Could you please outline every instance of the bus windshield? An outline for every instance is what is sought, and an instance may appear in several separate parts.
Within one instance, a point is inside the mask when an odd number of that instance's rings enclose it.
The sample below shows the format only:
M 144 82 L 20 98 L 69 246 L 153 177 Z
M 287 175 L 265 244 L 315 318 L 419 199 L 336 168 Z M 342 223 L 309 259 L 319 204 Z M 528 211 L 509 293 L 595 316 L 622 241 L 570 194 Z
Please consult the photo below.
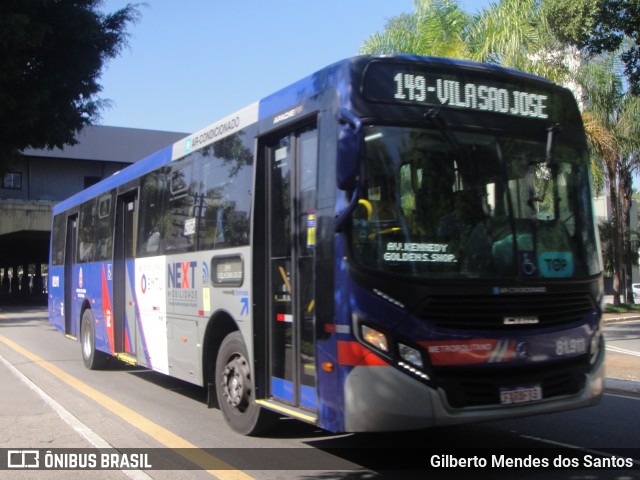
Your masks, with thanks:
M 358 264 L 384 272 L 409 275 L 426 279 L 491 277 L 572 278 L 598 274 L 600 269 L 594 232 L 587 154 L 586 150 L 562 140 L 564 133 L 558 133 L 552 148 L 547 148 L 548 137 L 543 129 L 539 140 L 507 133 L 497 134 L 460 132 L 444 128 L 413 128 L 386 126 L 368 126 L 365 132 L 365 176 L 358 206 L 354 212 L 351 224 L 351 245 L 354 259 Z

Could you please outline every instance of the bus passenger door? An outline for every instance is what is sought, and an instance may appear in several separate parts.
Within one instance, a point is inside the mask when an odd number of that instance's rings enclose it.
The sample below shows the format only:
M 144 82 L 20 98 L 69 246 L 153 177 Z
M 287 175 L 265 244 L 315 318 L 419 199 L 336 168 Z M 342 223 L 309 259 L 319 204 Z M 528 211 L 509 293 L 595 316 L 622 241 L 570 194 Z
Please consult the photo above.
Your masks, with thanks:
M 78 223 L 78 217 L 77 213 L 67 218 L 67 226 L 65 247 L 64 280 L 64 298 L 63 302 L 64 322 L 64 333 L 68 336 L 74 336 L 73 331 L 73 299 L 74 295 L 73 276 L 73 266 L 75 262 L 75 257 L 77 250 L 77 245 L 78 235 L 77 231 Z
M 113 272 L 113 305 L 114 350 L 121 360 L 134 362 L 136 354 L 137 336 L 136 303 L 134 283 L 135 279 L 134 263 L 135 233 L 137 210 L 137 192 L 134 191 L 118 196 L 116 214 Z
M 268 190 L 267 224 L 268 250 L 268 321 L 270 360 L 270 397 L 285 403 L 311 411 L 316 410 L 315 331 L 315 316 L 314 287 L 316 180 L 318 143 L 316 128 L 308 128 L 289 133 L 270 143 L 267 150 Z

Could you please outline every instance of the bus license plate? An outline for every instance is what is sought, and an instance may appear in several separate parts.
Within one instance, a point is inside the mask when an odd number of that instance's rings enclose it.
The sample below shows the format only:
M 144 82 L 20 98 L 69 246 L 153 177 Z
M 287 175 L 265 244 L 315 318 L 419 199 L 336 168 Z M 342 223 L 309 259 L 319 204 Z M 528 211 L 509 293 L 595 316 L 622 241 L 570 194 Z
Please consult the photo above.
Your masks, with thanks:
M 542 391 L 541 387 L 536 385 L 537 386 L 527 386 L 508 388 L 501 388 L 500 391 L 501 405 L 508 405 L 526 403 L 542 400 Z

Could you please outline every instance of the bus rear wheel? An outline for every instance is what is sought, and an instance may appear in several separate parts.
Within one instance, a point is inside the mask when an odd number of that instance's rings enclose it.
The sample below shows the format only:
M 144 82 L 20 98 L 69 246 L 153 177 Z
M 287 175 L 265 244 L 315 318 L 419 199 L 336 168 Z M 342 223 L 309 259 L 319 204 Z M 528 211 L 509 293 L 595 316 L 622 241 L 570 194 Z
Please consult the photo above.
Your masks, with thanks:
M 94 317 L 90 309 L 86 309 L 82 315 L 80 341 L 83 360 L 86 367 L 91 370 L 96 370 L 105 367 L 109 361 L 110 356 L 100 351 L 96 350 L 95 343 L 95 324 Z
M 236 331 L 226 336 L 221 345 L 217 357 L 215 375 L 217 400 L 221 411 L 227 424 L 235 431 L 244 435 L 255 435 L 263 433 L 273 426 L 278 417 L 272 412 L 265 410 L 255 403 L 255 390 L 246 347 L 240 333 Z

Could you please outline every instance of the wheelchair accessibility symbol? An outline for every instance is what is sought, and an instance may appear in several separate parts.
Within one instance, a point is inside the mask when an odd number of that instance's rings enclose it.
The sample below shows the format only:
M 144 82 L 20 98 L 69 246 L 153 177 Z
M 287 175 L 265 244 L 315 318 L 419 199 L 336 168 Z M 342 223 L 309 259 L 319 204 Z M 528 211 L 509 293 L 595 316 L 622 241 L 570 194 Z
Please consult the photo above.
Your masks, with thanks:
M 529 277 L 538 276 L 539 273 L 535 256 L 533 252 L 520 252 L 520 265 L 521 275 Z

